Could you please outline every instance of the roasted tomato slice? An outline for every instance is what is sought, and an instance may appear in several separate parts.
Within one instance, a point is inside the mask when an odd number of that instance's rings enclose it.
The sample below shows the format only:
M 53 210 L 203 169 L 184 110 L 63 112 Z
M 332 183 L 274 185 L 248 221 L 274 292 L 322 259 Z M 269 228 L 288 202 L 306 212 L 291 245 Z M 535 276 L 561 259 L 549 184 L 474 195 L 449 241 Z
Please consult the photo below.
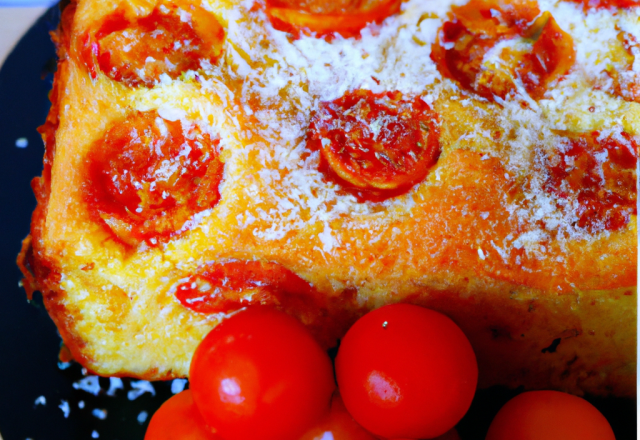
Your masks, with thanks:
M 640 43 L 631 33 L 623 31 L 619 31 L 617 37 L 620 44 L 619 49 L 613 57 L 609 61 L 610 64 L 606 67 L 605 71 L 611 81 L 611 85 L 607 84 L 603 88 L 622 98 L 627 101 L 636 102 L 640 103 L 640 75 L 634 68 L 636 61 L 636 57 L 640 57 Z
M 95 79 L 99 70 L 112 79 L 133 87 L 142 86 L 153 87 L 163 73 L 174 79 L 181 75 L 184 71 L 200 69 L 201 59 L 213 63 L 220 57 L 225 34 L 222 27 L 213 15 L 200 7 L 188 4 L 182 5 L 173 3 L 161 2 L 149 15 L 138 17 L 121 8 L 86 33 L 82 39 L 80 52 L 82 60 L 89 70 L 91 76 Z
M 583 5 L 585 10 L 594 9 L 606 9 L 610 8 L 621 9 L 636 7 L 640 6 L 640 0 L 568 0 L 572 2 Z
M 184 307 L 201 314 L 230 313 L 245 307 L 264 306 L 276 308 L 296 317 L 305 324 L 318 340 L 327 348 L 335 345 L 337 337 L 342 336 L 362 311 L 355 299 L 356 289 L 346 289 L 335 296 L 320 291 L 290 270 L 275 262 L 230 260 L 230 261 L 206 264 L 200 267 L 192 274 L 180 280 L 170 291 Z
M 391 92 L 376 94 L 366 90 L 357 90 L 333 101 L 320 104 L 320 108 L 312 115 L 307 137 L 308 148 L 321 152 L 321 169 L 328 178 L 341 184 L 343 188 L 361 199 L 380 200 L 406 192 L 409 188 L 423 179 L 439 157 L 438 125 L 436 115 L 420 97 L 404 100 L 400 92 Z
M 491 0 L 472 0 L 462 7 L 452 7 L 451 20 L 444 23 L 432 48 L 432 57 L 442 75 L 455 80 L 465 88 L 491 100 L 496 96 L 503 98 L 521 86 L 533 99 L 540 99 L 544 94 L 549 83 L 560 78 L 568 72 L 574 63 L 575 55 L 572 38 L 560 28 L 549 12 L 540 13 L 537 4 L 528 0 L 520 0 L 510 4 L 505 4 Z
M 343 0 L 332 2 L 317 0 L 267 0 L 267 13 L 271 22 L 276 29 L 297 35 L 313 33 L 317 36 L 325 36 L 336 33 L 344 37 L 356 37 L 360 35 L 360 30 L 370 23 L 379 23 L 388 17 L 400 11 L 401 0 Z
M 293 301 L 300 301 L 300 305 L 305 301 L 313 302 L 315 291 L 311 285 L 290 271 L 275 263 L 255 261 L 231 261 L 224 263 L 207 265 L 202 267 L 198 272 L 179 284 L 176 289 L 176 296 L 183 305 L 197 312 L 204 313 L 213 313 L 228 312 L 252 305 L 261 305 L 278 306 L 282 304 L 289 304 Z
M 180 229 L 195 214 L 214 206 L 220 198 L 218 187 L 222 177 L 223 165 L 219 159 L 219 141 L 202 132 L 195 124 L 188 126 L 178 121 L 168 121 L 160 117 L 156 111 L 144 112 L 133 112 L 124 120 L 113 125 L 87 155 L 88 175 L 84 190 L 89 209 L 96 221 L 104 222 L 121 241 L 134 245 L 145 239 L 151 245 L 157 244 L 157 239 L 171 235 Z
M 631 215 L 637 215 L 636 201 L 637 197 L 636 182 L 637 144 L 625 132 L 621 135 L 603 138 L 596 132 L 577 137 L 567 138 L 555 155 L 546 159 L 546 170 L 547 178 L 544 189 L 558 197 L 558 203 L 565 206 L 576 207 L 576 225 L 591 232 L 620 229 L 629 223 Z

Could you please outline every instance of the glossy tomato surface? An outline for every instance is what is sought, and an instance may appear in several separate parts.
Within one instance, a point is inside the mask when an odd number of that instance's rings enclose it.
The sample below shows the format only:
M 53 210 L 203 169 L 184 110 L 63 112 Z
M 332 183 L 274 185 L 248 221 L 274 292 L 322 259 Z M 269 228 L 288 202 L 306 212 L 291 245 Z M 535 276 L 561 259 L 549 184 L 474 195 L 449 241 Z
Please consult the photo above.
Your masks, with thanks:
M 372 435 L 356 422 L 347 410 L 339 393 L 337 391 L 332 399 L 330 412 L 322 419 L 302 436 L 299 440 L 325 440 L 329 439 L 340 440 L 378 440 Z
M 191 387 L 196 404 L 208 424 L 213 427 L 226 440 L 296 440 L 328 411 L 331 397 L 335 387 L 330 359 L 299 321 L 281 312 L 266 308 L 255 308 L 240 312 L 224 321 L 211 331 L 201 343 L 193 357 L 190 372 Z
M 144 439 L 147 440 L 222 440 L 213 434 L 207 426 L 194 403 L 192 394 L 190 390 L 186 390 L 173 396 L 164 403 L 155 413 L 151 420 L 146 432 Z
M 360 424 L 372 433 L 385 438 L 434 438 L 447 432 L 460 420 L 470 406 L 476 388 L 478 373 L 476 358 L 468 339 L 456 324 L 446 316 L 431 310 L 407 304 L 397 304 L 374 310 L 356 322 L 343 339 L 336 360 L 336 371 L 338 383 L 347 409 Z
M 486 440 L 616 440 L 610 424 L 606 419 L 595 407 L 585 400 L 579 397 L 556 391 L 533 391 L 523 393 L 513 398 L 502 407 L 494 419 L 489 429 Z

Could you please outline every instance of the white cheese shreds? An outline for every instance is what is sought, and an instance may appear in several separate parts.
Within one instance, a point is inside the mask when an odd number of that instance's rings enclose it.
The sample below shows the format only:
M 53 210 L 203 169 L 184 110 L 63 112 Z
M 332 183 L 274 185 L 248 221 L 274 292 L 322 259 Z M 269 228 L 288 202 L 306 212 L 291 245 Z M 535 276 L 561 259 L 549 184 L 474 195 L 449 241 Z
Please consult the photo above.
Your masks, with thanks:
M 465 2 L 428 2 L 411 0 L 403 3 L 401 14 L 387 18 L 383 25 L 364 28 L 359 39 L 337 37 L 330 42 L 324 39 L 306 36 L 291 40 L 286 33 L 275 30 L 263 12 L 244 9 L 244 4 L 221 12 L 228 22 L 226 62 L 216 66 L 204 65 L 208 76 L 200 82 L 213 88 L 226 75 L 244 80 L 240 98 L 246 113 L 257 118 L 253 130 L 267 143 L 230 144 L 231 155 L 226 165 L 233 168 L 236 162 L 253 150 L 260 156 L 262 168 L 253 176 L 255 184 L 246 186 L 247 195 L 259 206 L 263 204 L 270 209 L 258 210 L 259 216 L 245 215 L 238 217 L 238 227 L 252 229 L 254 236 L 262 240 L 286 240 L 290 234 L 316 224 L 318 247 L 325 256 L 339 253 L 340 246 L 328 225 L 346 215 L 356 216 L 365 229 L 381 227 L 395 214 L 408 213 L 412 206 L 412 193 L 380 203 L 389 215 L 372 220 L 371 216 L 378 208 L 371 202 L 360 203 L 353 196 L 342 194 L 317 171 L 318 155 L 306 149 L 305 137 L 310 117 L 320 102 L 336 99 L 348 91 L 361 88 L 377 92 L 398 90 L 408 95 L 420 95 L 430 104 L 438 100 L 443 90 L 458 90 L 457 85 L 443 79 L 430 57 L 431 46 L 452 5 Z M 585 124 L 587 119 L 567 119 L 567 99 L 587 99 L 580 107 L 588 111 L 587 100 L 606 102 L 606 108 L 622 117 L 627 114 L 630 104 L 603 91 L 595 90 L 591 81 L 602 76 L 604 63 L 617 39 L 616 22 L 638 34 L 638 11 L 621 10 L 615 15 L 608 10 L 585 12 L 578 4 L 543 0 L 540 4 L 541 11 L 549 10 L 561 27 L 572 35 L 576 52 L 576 64 L 564 80 L 550 86 L 547 95 L 554 98 L 536 102 L 527 95 L 519 78 L 513 79 L 519 90 L 515 97 L 497 101 L 504 108 L 496 113 L 505 131 L 516 135 L 505 141 L 507 148 L 484 152 L 483 160 L 496 157 L 506 164 L 510 176 L 522 176 L 536 166 L 535 152 L 549 150 L 558 140 L 555 130 L 569 129 L 571 124 Z M 575 207 L 558 207 L 555 198 L 543 190 L 539 179 L 527 186 L 527 208 L 514 204 L 505 208 L 525 226 L 544 220 L 548 229 L 537 233 L 540 240 L 567 235 L 572 239 L 586 239 L 589 234 L 575 228 Z M 520 38 L 500 42 L 485 55 L 485 62 L 499 67 L 499 55 L 506 47 L 527 52 L 531 43 Z M 477 129 L 465 135 L 466 144 L 482 143 L 493 136 L 487 130 Z M 256 99 L 261 103 L 260 109 L 249 109 L 249 101 Z M 627 125 L 611 125 L 619 133 Z M 225 185 L 237 185 L 231 175 Z M 441 181 L 441 173 L 435 170 L 436 181 Z M 521 106 L 522 99 L 529 104 L 528 109 Z M 473 105 L 468 98 L 463 105 Z
M 100 393 L 101 389 L 99 382 L 99 376 L 88 376 L 72 384 L 73 388 L 82 390 L 96 396 Z
M 61 400 L 61 402 L 58 406 L 61 410 L 63 412 L 63 416 L 66 418 L 68 418 L 70 413 L 70 407 L 68 401 L 64 400 Z
M 187 113 L 183 110 L 178 108 L 172 107 L 162 107 L 158 109 L 158 114 L 166 120 L 171 121 L 176 121 L 185 117 Z
M 92 410 L 92 415 L 97 418 L 101 420 L 105 420 L 107 417 L 107 410 L 103 409 L 99 409 L 97 408 Z
M 155 390 L 153 386 L 150 382 L 143 380 L 133 381 L 131 383 L 132 390 L 127 393 L 128 400 L 134 400 L 136 399 L 145 393 L 149 393 L 155 397 Z

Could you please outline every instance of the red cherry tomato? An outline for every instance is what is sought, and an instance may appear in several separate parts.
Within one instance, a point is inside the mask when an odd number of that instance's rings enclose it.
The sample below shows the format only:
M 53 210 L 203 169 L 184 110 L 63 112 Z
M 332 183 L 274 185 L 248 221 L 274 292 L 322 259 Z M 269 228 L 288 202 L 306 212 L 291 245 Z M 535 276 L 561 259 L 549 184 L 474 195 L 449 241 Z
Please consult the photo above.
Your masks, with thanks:
M 146 440 L 220 440 L 220 438 L 213 434 L 207 427 L 203 419 L 193 401 L 193 397 L 190 390 L 186 390 L 168 399 L 155 413 L 150 422 L 144 438 Z
M 376 440 L 376 438 L 359 425 L 348 412 L 339 393 L 337 391 L 332 399 L 330 412 L 317 424 L 303 435 L 299 440 L 325 440 L 329 439 L 340 440 Z
M 346 406 L 357 422 L 376 435 L 387 438 L 432 438 L 443 434 L 452 428 L 468 410 L 475 392 L 478 375 L 476 358 L 468 339 L 456 324 L 449 318 L 435 311 L 407 304 L 398 304 L 380 308 L 366 315 L 354 324 L 342 341 L 336 361 L 337 380 Z
M 513 398 L 502 407 L 492 422 L 485 440 L 615 440 L 614 432 L 606 419 L 595 407 L 585 400 L 576 396 L 556 391 L 533 391 L 523 393 Z
M 442 435 L 435 438 L 429 440 L 461 440 L 459 435 L 456 429 L 454 428 Z M 395 440 L 415 440 L 413 439 L 392 439 Z
M 213 427 L 226 440 L 258 439 L 263 440 L 297 440 L 309 426 L 318 421 L 328 410 L 331 397 L 335 387 L 330 359 L 299 321 L 281 312 L 264 308 L 255 308 L 241 312 L 224 321 L 211 331 L 198 347 L 193 357 L 190 372 L 190 386 L 197 406 L 208 424 Z

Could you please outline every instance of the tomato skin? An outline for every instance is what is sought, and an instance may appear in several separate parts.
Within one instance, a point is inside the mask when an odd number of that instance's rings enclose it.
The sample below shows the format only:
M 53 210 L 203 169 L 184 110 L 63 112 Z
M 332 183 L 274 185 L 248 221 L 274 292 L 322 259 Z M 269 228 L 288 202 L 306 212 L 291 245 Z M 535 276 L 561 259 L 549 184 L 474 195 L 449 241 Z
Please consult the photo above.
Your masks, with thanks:
M 598 131 L 567 139 L 564 149 L 555 153 L 555 157 L 550 157 L 544 161 L 548 164 L 543 172 L 548 176 L 543 189 L 569 203 L 578 203 L 580 208 L 577 212 L 577 226 L 585 229 L 592 233 L 596 233 L 604 229 L 612 231 L 622 228 L 628 224 L 632 215 L 637 215 L 636 166 L 638 146 L 632 137 L 623 132 L 615 138 L 611 136 L 603 139 Z M 597 157 L 604 154 L 609 158 L 605 164 L 599 164 Z
M 267 0 L 266 5 L 266 12 L 274 28 L 292 34 L 298 38 L 305 34 L 309 35 L 313 34 L 317 37 L 330 36 L 334 33 L 339 34 L 345 38 L 354 37 L 359 39 L 361 30 L 369 23 L 380 23 L 389 16 L 400 12 L 401 0 L 382 0 L 370 2 L 350 1 L 311 1 Z
M 359 89 L 347 93 L 334 101 L 321 102 L 318 110 L 312 115 L 307 134 L 307 144 L 310 149 L 321 153 L 319 169 L 327 179 L 340 185 L 343 190 L 352 194 L 359 200 L 381 201 L 408 192 L 413 185 L 423 180 L 438 160 L 441 150 L 439 139 L 438 116 L 420 97 L 406 98 L 398 90 L 375 94 L 368 90 Z
M 359 425 L 348 412 L 339 393 L 337 390 L 332 399 L 330 412 L 318 423 L 306 432 L 299 440 L 320 440 L 328 438 L 332 438 L 335 440 L 376 440 L 376 438 Z
M 156 246 L 159 241 L 177 233 L 193 215 L 216 205 L 220 198 L 218 187 L 223 177 L 224 165 L 219 158 L 219 139 L 213 139 L 196 125 L 190 126 L 179 121 L 169 121 L 160 117 L 156 110 L 144 112 L 136 111 L 130 113 L 122 120 L 114 121 L 102 138 L 95 142 L 86 156 L 86 182 L 83 186 L 83 197 L 91 217 L 111 231 L 118 240 L 131 246 L 136 246 L 143 240 L 150 246 Z
M 461 440 L 457 430 L 454 428 L 442 435 L 432 440 Z
M 207 423 L 211 426 L 226 440 L 242 440 L 250 438 L 257 440 L 295 440 L 326 413 L 335 386 L 330 359 L 299 321 L 281 312 L 266 308 L 252 308 L 238 313 L 222 322 L 207 335 L 195 352 L 190 369 L 190 384 L 196 404 Z
M 77 42 L 75 51 L 87 69 L 92 79 L 96 79 L 100 70 L 108 77 L 131 87 L 145 86 L 150 88 L 155 86 L 163 73 L 176 80 L 186 70 L 199 70 L 201 58 L 214 64 L 222 54 L 225 35 L 225 31 L 214 15 L 200 7 L 181 0 L 176 0 L 169 2 L 160 0 L 154 9 L 143 12 L 146 8 L 138 8 L 125 2 L 114 11 L 106 16 L 81 36 Z
M 622 9 L 629 8 L 640 7 L 640 0 L 570 0 L 574 3 L 583 5 L 585 11 L 592 9 L 604 9 L 611 8 Z
M 444 23 L 432 48 L 431 56 L 442 75 L 455 80 L 464 88 L 475 92 L 489 100 L 495 100 L 495 95 L 504 98 L 518 89 L 513 78 L 520 78 L 527 93 L 534 99 L 541 99 L 545 94 L 548 84 L 566 75 L 573 66 L 575 59 L 575 51 L 572 37 L 561 29 L 549 12 L 540 13 L 537 2 L 529 0 L 514 0 L 507 2 L 492 0 L 472 0 L 464 5 L 452 7 L 451 20 Z M 485 59 L 485 55 L 500 43 L 515 38 L 521 38 L 533 43 L 530 49 L 501 49 L 496 54 L 501 60 L 499 69 L 491 66 L 492 62 Z
M 144 439 L 147 440 L 221 440 L 208 429 L 203 419 L 194 403 L 192 393 L 189 389 L 173 396 L 164 403 L 154 414 L 147 429 Z
M 452 428 L 468 410 L 476 389 L 478 374 L 476 358 L 468 339 L 456 324 L 446 316 L 431 310 L 407 304 L 396 304 L 374 310 L 355 323 L 343 339 L 336 360 L 336 375 L 345 405 L 356 421 L 375 435 L 387 438 L 432 438 L 443 434 Z
M 492 422 L 485 440 L 615 440 L 614 432 L 606 419 L 595 407 L 585 400 L 579 397 L 556 391 L 529 391 L 521 394 L 513 398 L 502 407 Z
M 454 428 L 442 435 L 435 438 L 428 440 L 461 440 L 459 435 L 456 429 Z M 392 439 L 395 440 L 416 440 L 414 439 Z

